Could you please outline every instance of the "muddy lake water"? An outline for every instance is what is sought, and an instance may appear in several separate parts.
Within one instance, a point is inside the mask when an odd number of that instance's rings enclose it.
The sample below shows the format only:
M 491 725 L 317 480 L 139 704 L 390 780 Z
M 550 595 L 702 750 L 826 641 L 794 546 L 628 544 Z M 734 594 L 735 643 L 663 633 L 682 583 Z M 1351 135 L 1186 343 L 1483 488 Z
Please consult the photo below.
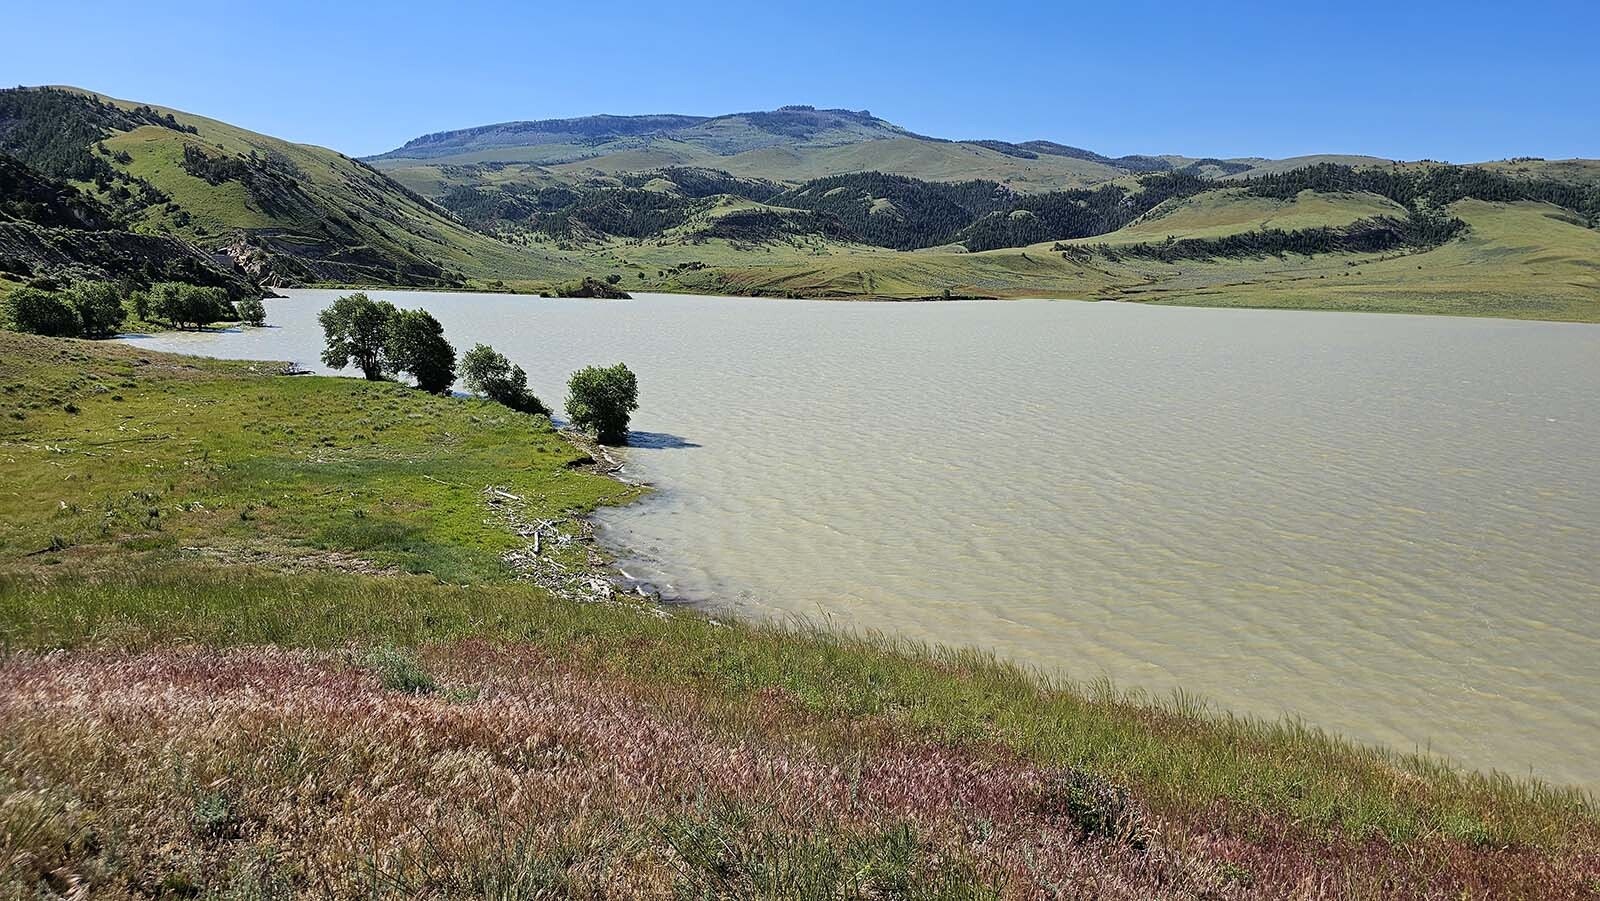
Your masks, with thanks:
M 1164 694 L 1178 686 L 1230 710 L 1268 717 L 1291 715 L 1357 739 L 1443 754 L 1464 764 L 1600 788 L 1600 326 L 1464 318 L 1183 308 L 1071 302 L 854 303 L 641 295 L 632 301 L 561 300 L 505 295 L 370 291 L 399 305 L 433 311 L 459 351 L 486 341 L 526 368 L 535 393 L 559 409 L 567 373 L 585 364 L 627 361 L 642 386 L 627 472 L 658 487 L 645 501 L 599 515 L 605 541 L 622 551 L 624 569 L 677 597 L 751 617 L 795 617 L 926 641 L 977 646 L 1054 674 Z M 235 358 L 293 361 L 321 372 L 318 312 L 341 292 L 297 289 L 267 303 L 269 328 L 131 338 L 148 348 Z

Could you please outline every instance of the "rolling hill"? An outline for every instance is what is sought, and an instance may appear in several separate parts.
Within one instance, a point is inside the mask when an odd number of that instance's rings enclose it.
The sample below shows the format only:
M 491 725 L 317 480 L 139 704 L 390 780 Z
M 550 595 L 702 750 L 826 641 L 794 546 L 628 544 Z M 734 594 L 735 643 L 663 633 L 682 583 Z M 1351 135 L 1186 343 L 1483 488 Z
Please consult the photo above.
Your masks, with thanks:
M 502 123 L 427 135 L 367 161 L 262 135 L 209 118 L 66 87 L 0 90 L 0 285 L 105 278 L 225 284 L 238 295 L 267 285 L 401 285 L 541 290 L 583 275 L 614 276 L 623 289 L 852 298 L 1059 297 L 1218 305 L 1285 306 L 1600 320 L 1600 161 L 1523 158 L 1464 166 L 1341 155 L 1271 159 L 1102 154 L 1052 141 L 949 140 L 921 135 L 865 112 L 797 107 L 722 116 L 606 116 Z
M 182 112 L 121 101 L 75 89 L 38 88 L 0 91 L 0 150 L 44 177 L 61 178 L 86 196 L 115 209 L 131 233 L 169 238 L 227 257 L 264 285 L 281 285 L 313 282 L 454 285 L 484 274 L 534 275 L 570 269 L 563 261 L 508 247 L 465 227 L 427 200 L 360 162 L 323 148 L 295 144 Z

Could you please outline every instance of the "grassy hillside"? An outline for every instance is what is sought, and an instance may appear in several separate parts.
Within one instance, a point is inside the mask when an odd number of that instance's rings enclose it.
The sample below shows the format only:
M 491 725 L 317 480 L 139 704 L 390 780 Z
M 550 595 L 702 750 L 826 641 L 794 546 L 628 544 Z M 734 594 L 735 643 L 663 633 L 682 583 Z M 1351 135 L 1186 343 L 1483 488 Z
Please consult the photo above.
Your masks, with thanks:
M 828 245 L 774 245 L 730 259 L 727 254 L 704 253 L 706 265 L 638 286 L 677 290 L 785 296 L 935 298 L 947 290 L 955 296 L 1076 298 L 1200 305 L 1423 313 L 1600 322 L 1600 231 L 1584 226 L 1570 211 L 1533 201 L 1501 204 L 1466 199 L 1449 208 L 1470 227 L 1463 237 L 1422 252 L 1266 256 L 1171 263 L 1064 254 L 1052 243 L 972 254 L 940 249 L 901 253 Z M 1342 225 L 1389 208 L 1382 198 L 1301 196 L 1288 204 L 1256 198 L 1241 209 L 1202 194 L 1205 202 L 1179 204 L 1171 215 L 1182 219 L 1141 221 L 1121 232 L 1070 243 L 1123 245 L 1165 240 L 1168 235 L 1216 236 L 1255 230 L 1264 225 Z M 625 258 L 658 256 L 666 248 L 628 250 Z M 665 257 L 691 255 L 702 248 L 682 247 Z
M 424 161 L 400 158 L 374 159 L 373 165 L 414 189 L 463 183 L 460 167 L 483 163 L 534 164 L 539 168 L 533 173 L 575 183 L 596 176 L 611 176 L 677 166 L 696 166 L 723 170 L 739 176 L 794 183 L 840 174 L 873 171 L 904 175 L 928 181 L 996 180 L 1018 191 L 1044 191 L 1100 183 L 1128 173 L 1098 162 L 1055 156 L 1021 159 L 975 144 L 936 141 L 907 137 L 890 137 L 836 146 L 771 146 L 725 155 L 685 142 L 669 139 L 654 139 L 646 145 L 611 148 L 569 145 L 495 149 Z
M 61 95 L 81 99 L 77 105 L 63 104 L 94 140 L 76 149 L 105 173 L 141 187 L 146 199 L 118 201 L 136 232 L 173 236 L 212 249 L 226 249 L 254 275 L 269 283 L 372 282 L 391 284 L 451 284 L 482 273 L 564 275 L 577 271 L 560 258 L 509 248 L 454 221 L 450 216 L 363 164 L 323 148 L 294 144 L 180 111 L 144 106 L 67 88 Z M 48 115 L 50 110 L 25 103 L 27 89 L 3 92 L 24 118 L 7 124 L 11 135 L 36 134 L 54 127 L 48 119 L 30 120 L 27 115 Z M 91 195 L 113 200 L 120 183 L 102 176 L 76 183 Z M 145 120 L 118 118 L 115 111 L 149 110 Z
M 1384 216 L 1404 217 L 1408 214 L 1404 207 L 1386 198 L 1367 193 L 1327 194 L 1305 191 L 1289 199 L 1255 196 L 1243 190 L 1221 190 L 1168 201 L 1125 227 L 1105 235 L 1075 239 L 1071 243 L 1097 243 L 1124 244 L 1166 240 L 1169 235 L 1190 238 L 1215 237 L 1268 228 L 1301 229 L 1319 226 L 1343 226 L 1362 219 Z
M 1471 227 L 1463 237 L 1422 254 L 1314 258 L 1291 266 L 1276 260 L 1244 265 L 1231 263 L 1148 268 L 1154 283 L 1122 291 L 1124 299 L 1188 305 L 1269 307 L 1423 313 L 1600 322 L 1600 231 L 1583 226 L 1569 210 L 1535 202 L 1497 203 L 1465 199 L 1450 208 Z
M 415 279 L 449 280 L 455 274 L 519 274 L 567 271 L 559 260 L 514 250 L 467 229 L 360 163 L 323 148 L 292 144 L 211 120 L 173 111 L 178 121 L 195 126 L 197 134 L 186 138 L 146 128 L 113 137 L 106 144 L 133 157 L 127 168 L 164 190 L 192 217 L 186 230 L 203 238 L 243 228 L 265 248 L 303 261 L 320 280 L 342 282 L 369 280 L 402 284 Z M 284 198 L 252 192 L 237 183 L 212 184 L 187 172 L 182 165 L 185 144 L 210 154 L 281 161 L 295 187 Z M 151 225 L 171 216 L 152 212 Z
M 634 601 L 576 603 L 566 588 L 594 572 L 578 513 L 631 490 L 569 465 L 581 457 L 546 422 L 476 400 L 438 398 L 390 384 L 268 374 L 274 367 L 174 357 L 127 347 L 0 334 L 0 449 L 12 478 L 0 493 L 0 884 L 7 895 L 267 897 L 330 896 L 1034 897 L 1064 890 L 1094 897 L 1586 897 L 1600 887 L 1600 808 L 1582 794 L 1346 743 L 1302 726 L 1208 717 L 1192 699 L 1156 704 L 1109 690 L 1048 684 L 978 653 L 712 621 Z

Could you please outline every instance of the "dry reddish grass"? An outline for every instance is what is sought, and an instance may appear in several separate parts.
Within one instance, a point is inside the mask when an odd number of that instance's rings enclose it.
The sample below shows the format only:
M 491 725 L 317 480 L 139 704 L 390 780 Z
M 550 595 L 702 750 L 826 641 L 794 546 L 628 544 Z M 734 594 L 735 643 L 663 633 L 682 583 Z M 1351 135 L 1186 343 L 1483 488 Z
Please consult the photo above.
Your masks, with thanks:
M 1490 850 L 1442 840 L 1395 845 L 1326 837 L 1265 816 L 1241 830 L 1238 810 L 1159 817 L 1119 790 L 1079 773 L 1038 767 L 993 747 L 936 745 L 880 721 L 826 722 L 771 692 L 738 701 L 578 673 L 534 649 L 480 641 L 431 646 L 422 661 L 433 689 L 411 694 L 359 653 L 250 649 L 63 652 L 13 655 L 0 663 L 0 873 L 9 886 L 0 896 L 50 892 L 126 897 L 207 892 L 238 897 L 319 896 L 841 897 L 1176 898 L 1201 897 L 1586 897 L 1600 887 L 1600 851 Z

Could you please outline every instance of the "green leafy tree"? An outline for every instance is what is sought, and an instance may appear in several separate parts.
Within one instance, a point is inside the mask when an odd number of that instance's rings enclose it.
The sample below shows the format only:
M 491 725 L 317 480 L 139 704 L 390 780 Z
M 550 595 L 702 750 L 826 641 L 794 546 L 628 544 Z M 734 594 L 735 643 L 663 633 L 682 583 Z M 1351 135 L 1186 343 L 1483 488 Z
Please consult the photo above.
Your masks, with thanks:
M 148 321 L 152 314 L 152 299 L 149 290 L 138 289 L 130 292 L 129 297 L 133 305 L 135 318 L 142 321 Z
M 390 318 L 384 353 L 392 370 L 411 374 L 420 389 L 436 394 L 446 394 L 456 378 L 455 367 L 456 357 L 454 349 L 444 337 L 442 325 L 424 309 L 398 311 Z
M 162 282 L 153 285 L 150 291 L 149 312 L 155 317 L 166 321 L 178 328 L 199 328 L 209 323 L 232 317 L 233 312 L 226 293 L 223 289 L 214 287 L 202 287 L 176 282 Z
M 76 310 L 59 294 L 29 287 L 21 287 L 10 292 L 4 299 L 4 315 L 7 322 L 17 331 L 56 337 L 77 337 L 81 332 L 81 320 Z
M 325 348 L 321 356 L 323 362 L 335 370 L 354 364 L 368 380 L 382 380 L 388 367 L 386 352 L 390 323 L 398 311 L 388 301 L 376 301 L 359 292 L 339 298 L 318 316 L 325 334 Z
M 109 337 L 119 331 L 126 317 L 126 311 L 121 290 L 112 282 L 96 281 L 76 285 L 69 294 L 69 301 L 76 310 L 81 322 L 83 335 L 92 338 Z
M 520 366 L 512 364 L 507 358 L 488 345 L 478 344 L 462 356 L 460 370 L 462 380 L 468 389 L 517 411 L 539 415 L 547 415 L 549 411 L 535 395 L 528 391 L 526 374 Z
M 592 432 L 602 444 L 626 444 L 630 415 L 638 406 L 636 377 L 623 363 L 609 367 L 588 367 L 573 373 L 569 380 L 569 392 L 565 406 L 573 424 L 582 429 Z
M 252 326 L 264 326 L 266 321 L 266 308 L 259 298 L 247 298 L 236 303 L 235 308 L 242 321 Z

